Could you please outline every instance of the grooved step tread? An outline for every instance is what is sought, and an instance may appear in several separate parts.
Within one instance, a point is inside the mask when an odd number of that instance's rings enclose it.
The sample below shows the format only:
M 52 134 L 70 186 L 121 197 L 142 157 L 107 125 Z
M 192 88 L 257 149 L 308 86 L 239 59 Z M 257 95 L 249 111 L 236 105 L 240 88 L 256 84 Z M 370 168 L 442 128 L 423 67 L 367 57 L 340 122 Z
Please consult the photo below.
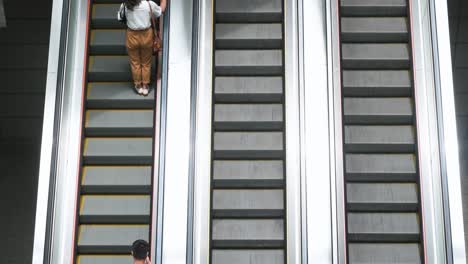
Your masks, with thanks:
M 247 1 L 245 0 L 241 1 L 217 0 L 216 3 L 215 17 L 216 23 L 225 23 L 248 22 L 254 22 L 258 23 L 262 22 L 267 23 L 282 22 L 282 4 L 280 0 L 253 0 Z
M 407 12 L 407 0 L 341 0 L 341 16 L 390 16 L 406 16 Z
M 80 225 L 78 243 L 78 253 L 83 254 L 129 254 L 131 244 L 138 239 L 144 239 L 148 241 L 149 235 L 149 229 L 148 225 Z
M 155 99 L 154 84 L 151 85 L 151 91 L 149 95 L 145 97 L 137 94 L 133 87 L 133 83 L 125 82 L 100 82 L 96 83 L 89 83 L 86 97 L 87 101 L 87 108 L 90 109 L 152 109 L 155 104 Z
M 215 29 L 215 44 L 217 49 L 278 49 L 282 47 L 282 24 L 254 24 L 250 23 L 236 24 L 229 23 L 231 24 L 216 24 Z
M 134 110 L 131 109 L 127 110 L 90 110 L 86 111 L 85 131 L 87 136 L 152 136 L 153 132 L 154 114 L 153 110 Z

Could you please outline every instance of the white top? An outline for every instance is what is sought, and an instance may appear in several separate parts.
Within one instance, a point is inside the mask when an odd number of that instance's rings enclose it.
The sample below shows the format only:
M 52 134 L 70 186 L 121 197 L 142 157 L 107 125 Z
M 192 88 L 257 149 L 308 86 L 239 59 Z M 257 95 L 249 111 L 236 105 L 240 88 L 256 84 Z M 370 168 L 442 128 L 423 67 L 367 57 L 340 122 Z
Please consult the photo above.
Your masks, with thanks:
M 122 10 L 125 9 L 125 14 L 127 21 L 127 25 L 129 29 L 136 30 L 142 30 L 150 28 L 151 26 L 150 8 L 149 3 L 151 6 L 151 8 L 155 17 L 161 16 L 162 12 L 161 7 L 152 1 L 147 1 L 143 0 L 131 10 L 125 7 L 125 4 L 121 4 L 117 17 L 119 21 L 122 20 L 120 15 Z

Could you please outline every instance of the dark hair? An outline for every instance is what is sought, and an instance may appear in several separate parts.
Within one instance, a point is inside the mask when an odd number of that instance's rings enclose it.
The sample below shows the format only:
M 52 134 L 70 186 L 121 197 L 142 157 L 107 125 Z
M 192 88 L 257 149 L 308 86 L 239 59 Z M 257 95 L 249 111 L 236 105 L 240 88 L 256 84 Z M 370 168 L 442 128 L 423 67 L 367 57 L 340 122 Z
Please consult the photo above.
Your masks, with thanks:
M 149 243 L 144 240 L 135 240 L 137 241 L 133 242 L 131 250 L 132 250 L 132 256 L 137 260 L 144 260 L 148 257 L 149 253 Z
M 124 2 L 126 7 L 128 8 L 126 9 L 133 10 L 133 8 L 139 4 L 140 4 L 141 0 L 125 0 Z

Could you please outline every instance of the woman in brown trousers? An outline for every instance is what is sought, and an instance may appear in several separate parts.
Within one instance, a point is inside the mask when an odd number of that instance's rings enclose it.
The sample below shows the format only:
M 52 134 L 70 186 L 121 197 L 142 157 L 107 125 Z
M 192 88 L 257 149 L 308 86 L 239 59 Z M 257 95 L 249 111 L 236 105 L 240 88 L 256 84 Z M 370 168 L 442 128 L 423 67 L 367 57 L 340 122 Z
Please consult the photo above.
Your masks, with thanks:
M 161 0 L 159 7 L 154 1 L 138 0 L 124 0 L 118 12 L 118 20 L 127 24 L 126 40 L 126 47 L 128 52 L 135 90 L 138 94 L 146 96 L 149 94 L 149 86 L 151 74 L 151 69 L 153 45 L 153 37 L 154 33 L 151 24 L 151 15 L 158 17 L 162 15 L 166 8 L 166 0 Z

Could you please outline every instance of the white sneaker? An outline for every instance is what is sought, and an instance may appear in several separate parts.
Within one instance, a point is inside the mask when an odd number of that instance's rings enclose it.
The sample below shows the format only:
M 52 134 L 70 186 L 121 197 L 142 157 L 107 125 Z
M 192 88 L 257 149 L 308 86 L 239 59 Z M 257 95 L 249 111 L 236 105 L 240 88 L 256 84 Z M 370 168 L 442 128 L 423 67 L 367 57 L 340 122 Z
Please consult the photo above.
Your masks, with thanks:
M 149 86 L 146 85 L 142 88 L 143 92 L 142 90 L 142 95 L 147 96 L 149 93 Z
M 144 95 L 144 93 L 145 89 L 141 87 L 138 89 L 138 94 L 143 95 Z

